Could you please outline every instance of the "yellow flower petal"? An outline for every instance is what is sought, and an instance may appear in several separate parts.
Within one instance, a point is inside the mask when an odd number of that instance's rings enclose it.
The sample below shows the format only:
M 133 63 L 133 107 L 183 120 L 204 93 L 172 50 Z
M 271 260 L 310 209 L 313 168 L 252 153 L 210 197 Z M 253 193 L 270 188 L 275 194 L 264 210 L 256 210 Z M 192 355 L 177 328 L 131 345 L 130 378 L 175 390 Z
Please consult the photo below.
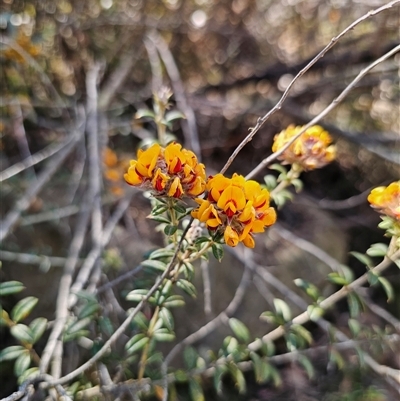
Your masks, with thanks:
M 231 226 L 227 226 L 224 233 L 224 239 L 226 244 L 232 247 L 238 246 L 237 245 L 239 241 L 239 237 L 237 233 Z

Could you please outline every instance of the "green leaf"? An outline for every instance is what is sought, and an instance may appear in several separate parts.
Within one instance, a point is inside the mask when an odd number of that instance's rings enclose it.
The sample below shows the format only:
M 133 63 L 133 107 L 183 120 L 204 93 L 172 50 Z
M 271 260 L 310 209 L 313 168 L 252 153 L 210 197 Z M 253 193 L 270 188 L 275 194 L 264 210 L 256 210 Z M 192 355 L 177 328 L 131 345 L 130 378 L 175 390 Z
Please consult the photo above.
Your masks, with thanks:
M 168 236 L 169 236 L 173 235 L 177 230 L 179 228 L 175 225 L 166 225 L 164 229 L 164 233 Z
M 18 378 L 18 384 L 20 385 L 26 381 L 26 380 L 31 379 L 40 374 L 39 368 L 37 367 L 33 367 L 24 371 Z
M 80 320 L 79 320 L 72 323 L 66 330 L 66 334 L 70 335 L 78 332 L 87 327 L 92 321 L 93 320 L 89 318 L 85 318 Z
M 172 308 L 173 307 L 180 307 L 185 305 L 185 302 L 182 296 L 176 295 L 172 295 L 165 300 L 163 304 L 164 307 Z
M 148 337 L 143 337 L 145 338 L 142 338 L 133 344 L 127 350 L 127 354 L 129 355 L 134 353 L 142 349 L 147 345 L 150 340 Z
M 269 191 L 273 190 L 277 185 L 277 181 L 275 176 L 270 174 L 265 176 L 264 177 L 264 181 L 266 186 Z
M 370 257 L 364 254 L 357 252 L 353 252 L 355 251 L 349 253 L 353 256 L 363 264 L 366 266 L 371 267 L 373 266 L 373 263 Z
M 168 331 L 168 329 L 163 329 L 163 328 L 158 330 L 153 334 L 153 338 L 159 342 L 169 342 L 174 340 L 175 338 L 175 334 Z
M 126 300 L 137 302 L 141 302 L 146 296 L 148 294 L 148 290 L 146 289 L 135 289 L 128 293 L 126 297 Z
M 195 286 L 190 282 L 189 281 L 184 279 L 181 279 L 177 281 L 177 286 L 187 293 L 187 294 L 193 298 L 196 298 L 197 293 L 196 290 Z
M 205 399 L 202 387 L 199 381 L 192 377 L 189 381 L 189 388 L 190 396 L 192 401 L 205 401 Z
M 173 250 L 163 248 L 154 251 L 149 255 L 149 259 L 151 260 L 156 259 L 169 258 L 174 256 L 175 251 Z M 143 264 L 142 262 L 141 264 Z
M 3 309 L 0 306 L 0 326 L 7 325 L 7 323 L 9 320 L 9 316 L 7 312 Z
M 145 118 L 145 117 L 153 119 L 155 119 L 155 113 L 152 111 L 148 109 L 139 109 L 135 114 L 135 118 L 138 119 Z
M 307 281 L 300 278 L 294 280 L 295 285 L 304 290 L 306 293 L 313 301 L 317 302 L 320 297 L 320 293 L 318 288 L 313 284 Z
M 33 337 L 33 343 L 36 343 L 41 337 L 46 329 L 47 325 L 47 319 L 43 318 L 44 317 L 40 317 L 35 319 L 31 322 L 29 326 L 31 330 Z
M 178 203 L 175 205 L 174 205 L 173 209 L 177 211 L 177 212 L 182 214 L 186 214 L 187 212 L 186 208 Z
M 228 369 L 227 369 L 226 365 L 216 365 L 215 369 L 214 378 L 214 386 L 216 390 L 217 394 L 221 395 L 222 394 L 223 386 L 222 378 L 225 373 L 226 373 Z
M 224 253 L 224 251 L 222 245 L 213 243 L 215 244 L 212 245 L 212 252 L 214 256 L 219 262 L 222 260 Z
M 197 352 L 194 348 L 189 346 L 190 347 L 186 347 L 183 354 L 185 365 L 188 370 L 192 370 L 196 368 L 197 364 L 197 360 L 199 356 Z
M 307 311 L 310 317 L 310 320 L 315 321 L 317 321 L 322 315 L 323 317 L 324 312 L 323 308 L 322 308 L 317 305 L 310 305 L 307 307 Z
M 267 368 L 268 364 L 262 360 L 262 359 L 258 354 L 254 352 L 250 352 L 250 357 L 253 362 L 254 371 L 255 377 L 256 382 L 260 384 L 265 383 L 268 379 L 269 373 L 268 375 L 268 370 Z
M 162 320 L 164 325 L 168 330 L 172 331 L 174 328 L 174 321 L 172 313 L 167 308 L 163 307 L 160 310 L 160 317 Z
M 162 223 L 170 224 L 170 220 L 167 218 L 163 216 L 157 215 L 150 215 L 149 218 L 155 221 Z
M 240 341 L 244 343 L 248 343 L 250 339 L 250 333 L 247 327 L 239 320 L 235 318 L 230 318 L 229 321 L 229 325 L 231 329 L 235 335 Z
M 372 271 L 368 271 L 367 273 L 367 277 L 369 282 L 371 286 L 373 286 L 377 284 L 379 280 L 379 276 L 373 272 Z
M 200 244 L 206 242 L 210 242 L 210 238 L 205 236 L 200 236 L 202 237 L 198 237 L 195 241 L 194 244 Z
M 25 289 L 24 285 L 20 282 L 18 281 L 9 281 L 1 283 L 0 284 L 0 296 L 4 296 L 17 293 L 20 292 Z
M 149 321 L 146 317 L 142 312 L 138 312 L 136 316 L 133 319 L 133 323 L 134 323 L 141 329 L 147 331 L 149 325 Z
M 387 279 L 383 277 L 379 277 L 378 280 L 379 282 L 382 286 L 386 294 L 387 298 L 387 302 L 389 302 L 393 301 L 395 296 L 393 288 L 391 284 Z
M 293 179 L 292 178 L 291 183 L 294 187 L 297 194 L 298 193 L 302 191 L 303 187 L 303 183 L 300 179 L 296 178 L 298 179 Z
M 149 217 L 152 218 L 154 218 L 154 216 L 157 216 L 162 214 L 168 210 L 168 207 L 164 205 L 158 205 L 160 206 L 156 206 L 152 211 Z M 170 223 L 169 219 L 168 222 L 169 223 Z
M 328 279 L 331 283 L 342 286 L 345 286 L 349 284 L 349 281 L 345 278 L 341 276 L 338 273 L 334 272 L 333 272 L 328 274 Z
M 348 318 L 348 325 L 351 331 L 353 336 L 356 337 L 357 337 L 360 332 L 361 328 L 361 324 L 359 323 L 357 319 L 350 318 L 349 320 Z
M 31 361 L 31 357 L 29 351 L 30 350 L 25 350 L 25 352 L 18 357 L 15 362 L 14 368 L 14 372 L 15 376 L 19 377 L 20 376 L 29 368 Z
M 388 248 L 387 244 L 381 243 L 375 243 L 377 244 L 372 244 L 370 248 L 366 251 L 367 255 L 371 256 L 372 257 L 382 257 L 386 256 Z
M 25 342 L 29 344 L 33 344 L 34 340 L 32 331 L 29 327 L 23 324 L 15 324 L 17 325 L 10 327 L 10 331 L 13 337 L 20 341 Z
M 356 318 L 360 313 L 363 309 L 363 305 L 361 300 L 359 296 L 357 294 L 353 293 L 349 293 L 347 297 L 348 301 L 349 308 L 350 314 L 351 317 Z
M 229 370 L 235 382 L 235 386 L 237 387 L 240 394 L 244 394 L 246 391 L 246 382 L 244 376 L 242 372 L 236 365 L 232 364 L 229 365 Z
M 177 110 L 172 110 L 174 111 L 170 111 L 165 114 L 165 119 L 168 123 L 174 120 L 179 119 L 184 119 L 186 118 L 184 114 L 181 112 Z
M 114 333 L 115 330 L 111 321 L 108 317 L 103 316 L 99 316 L 98 321 L 99 327 L 102 333 L 109 337 L 110 336 Z
M 149 341 L 140 341 L 144 339 L 150 340 L 149 339 L 144 333 L 139 333 L 135 335 L 126 343 L 125 348 L 128 354 L 131 354 L 139 349 L 140 349 Z M 139 344 L 139 345 L 136 344 L 140 343 Z
M 302 337 L 309 345 L 312 344 L 313 340 L 311 333 L 301 325 L 297 324 L 293 324 L 291 327 L 291 330 L 298 334 L 301 338 Z
M 23 299 L 17 303 L 14 307 L 11 312 L 11 318 L 14 322 L 18 322 L 26 318 L 30 314 L 32 310 L 36 305 L 38 301 L 38 298 L 30 296 Z
M 16 359 L 18 357 L 27 350 L 26 349 L 26 348 L 20 345 L 16 345 L 14 346 L 10 346 L 3 349 L 0 353 L 0 363 L 4 361 Z
M 277 171 L 281 173 L 282 174 L 286 175 L 287 173 L 287 169 L 283 166 L 280 164 L 274 164 L 270 166 L 269 169 Z
M 304 368 L 310 380 L 314 378 L 315 374 L 315 370 L 311 362 L 305 355 L 301 354 L 299 354 L 298 357 L 298 361 Z
M 141 264 L 143 267 L 153 269 L 159 271 L 164 272 L 167 266 L 167 264 L 163 262 L 156 260 L 146 260 L 142 262 L 141 263 Z
M 280 315 L 281 315 L 285 322 L 287 322 L 291 320 L 292 314 L 290 308 L 286 302 L 281 299 L 277 298 L 276 297 L 273 301 L 276 312 Z
M 330 352 L 329 358 L 331 362 L 335 363 L 335 364 L 340 371 L 344 366 L 344 360 L 340 353 L 335 349 L 333 347 Z
M 97 312 L 99 311 L 100 307 L 100 305 L 96 302 L 89 302 L 81 309 L 77 317 L 79 318 L 77 319 L 81 319 L 92 316 Z

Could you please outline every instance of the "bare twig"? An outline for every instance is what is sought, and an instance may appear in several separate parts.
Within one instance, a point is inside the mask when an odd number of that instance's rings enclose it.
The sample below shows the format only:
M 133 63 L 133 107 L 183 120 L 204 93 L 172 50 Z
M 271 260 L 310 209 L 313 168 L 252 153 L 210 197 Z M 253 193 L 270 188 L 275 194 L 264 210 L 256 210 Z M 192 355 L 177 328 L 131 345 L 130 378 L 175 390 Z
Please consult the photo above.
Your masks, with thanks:
M 106 110 L 109 106 L 112 100 L 116 93 L 122 85 L 130 72 L 131 72 L 132 68 L 140 55 L 140 51 L 136 51 L 129 54 L 124 58 L 120 62 L 116 68 L 110 75 L 108 79 L 101 90 L 99 95 L 98 106 L 100 110 Z
M 210 316 L 212 313 L 211 292 L 210 273 L 209 268 L 209 264 L 207 260 L 201 260 L 201 264 L 200 265 L 202 274 L 202 278 L 204 290 L 203 289 L 204 299 L 204 311 L 206 316 Z
M 91 272 L 103 249 L 108 243 L 114 230 L 116 225 L 128 207 L 134 192 L 131 192 L 128 196 L 120 201 L 114 212 L 107 222 L 101 234 L 101 238 L 100 242 L 94 245 L 85 260 L 71 289 L 68 303 L 70 308 L 74 306 L 77 300 L 77 293 L 82 289 L 88 279 Z
M 63 257 L 30 254 L 24 253 L 8 252 L 10 251 L 0 250 L 0 260 L 2 260 L 24 264 L 30 264 L 46 266 L 59 267 L 63 267 L 65 264 L 67 259 Z M 80 263 L 83 261 L 79 260 L 78 262 Z
M 60 280 L 59 289 L 56 306 L 56 320 L 44 350 L 41 357 L 40 370 L 41 374 L 46 372 L 59 338 L 62 333 L 64 326 L 68 316 L 68 305 L 67 303 L 73 276 L 78 259 L 80 251 L 84 242 L 85 234 L 89 220 L 90 212 L 88 208 L 82 210 L 82 214 L 75 231 L 75 233 L 70 246 L 66 263 L 65 263 L 63 275 Z
M 252 178 L 266 166 L 276 159 L 295 141 L 304 133 L 307 129 L 316 124 L 323 118 L 341 102 L 364 76 L 372 69 L 377 65 L 395 54 L 400 51 L 400 44 L 385 54 L 381 57 L 376 60 L 361 71 L 353 81 L 342 91 L 340 95 L 333 100 L 324 110 L 311 120 L 308 124 L 304 125 L 302 129 L 284 146 L 278 151 L 272 154 L 268 157 L 261 161 L 262 162 L 246 176 L 246 180 Z
M 49 145 L 40 151 L 36 153 L 22 161 L 15 164 L 0 172 L 0 183 L 37 164 L 53 155 L 58 152 L 70 143 L 74 138 L 73 134 L 64 141 L 60 143 L 53 143 Z
M 50 161 L 46 169 L 45 169 L 38 175 L 38 179 L 29 187 L 25 193 L 15 204 L 13 208 L 5 217 L 0 226 L 0 242 L 4 240 L 9 233 L 11 229 L 17 222 L 22 212 L 28 208 L 32 200 L 39 192 L 42 188 L 54 174 L 68 156 L 73 150 L 83 132 L 79 132 L 74 135 L 72 140 L 59 152 L 58 157 Z
M 320 59 L 345 35 L 359 24 L 369 18 L 381 12 L 389 9 L 398 4 L 400 0 L 394 0 L 374 10 L 370 11 L 355 21 L 351 24 L 337 36 L 331 39 L 330 43 L 315 56 L 293 79 L 289 84 L 277 104 L 269 111 L 263 117 L 259 118 L 255 126 L 251 128 L 250 132 L 243 141 L 242 141 L 229 158 L 224 167 L 222 168 L 221 173 L 225 173 L 233 161 L 246 144 L 249 143 L 264 124 L 274 113 L 280 109 L 282 105 L 296 81 L 301 77 Z M 266 164 L 275 159 L 282 153 L 273 153 L 274 158 L 264 163 Z M 252 176 L 256 173 L 251 172 Z
M 175 264 L 183 242 L 193 220 L 193 217 L 182 234 L 182 236 L 178 244 L 177 244 L 175 252 L 171 260 L 163 274 L 158 279 L 139 303 L 129 314 L 127 318 L 105 343 L 101 349 L 90 359 L 79 367 L 58 380 L 48 382 L 46 386 L 50 387 L 59 384 L 65 384 L 77 376 L 82 373 L 108 352 L 109 348 L 127 328 L 132 320 L 143 307 L 148 300 L 156 291 L 164 280 L 172 270 Z
M 187 120 L 187 125 L 185 120 L 181 121 L 182 128 L 185 139 L 186 146 L 193 150 L 199 159 L 201 159 L 201 150 L 198 135 L 195 115 L 192 109 L 189 105 L 185 95 L 185 91 L 180 76 L 179 71 L 171 52 L 163 39 L 156 31 L 152 31 L 148 36 L 150 40 L 154 43 L 164 63 L 169 76 L 170 77 L 178 108 L 183 112 Z

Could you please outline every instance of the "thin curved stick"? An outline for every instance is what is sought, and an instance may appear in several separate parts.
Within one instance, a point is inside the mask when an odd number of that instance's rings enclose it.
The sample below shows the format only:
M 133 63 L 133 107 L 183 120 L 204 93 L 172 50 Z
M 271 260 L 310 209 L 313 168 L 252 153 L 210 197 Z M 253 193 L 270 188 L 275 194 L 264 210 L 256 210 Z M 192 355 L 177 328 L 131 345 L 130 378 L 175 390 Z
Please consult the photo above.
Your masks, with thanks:
M 384 61 L 395 54 L 400 51 L 400 44 L 388 52 L 381 57 L 376 60 L 361 71 L 353 81 L 342 91 L 340 95 L 331 102 L 327 107 L 300 130 L 298 134 L 293 137 L 289 142 L 278 151 L 272 154 L 264 160 L 246 176 L 246 180 L 252 178 L 266 166 L 270 163 L 275 160 L 294 142 L 309 128 L 317 123 L 338 105 L 349 93 L 364 76 L 377 65 Z
M 301 77 L 339 41 L 342 37 L 359 24 L 369 18 L 383 11 L 390 9 L 400 2 L 400 0 L 395 0 L 391 2 L 367 13 L 355 21 L 351 24 L 337 36 L 331 39 L 330 43 L 309 62 L 291 81 L 278 102 L 270 111 L 266 113 L 263 117 L 259 118 L 255 126 L 251 128 L 250 132 L 242 142 L 238 146 L 232 154 L 220 172 L 224 174 L 239 153 L 247 143 L 249 143 L 264 124 L 275 112 L 279 110 L 288 96 L 288 94 L 296 81 Z M 274 159 L 280 155 L 280 152 Z

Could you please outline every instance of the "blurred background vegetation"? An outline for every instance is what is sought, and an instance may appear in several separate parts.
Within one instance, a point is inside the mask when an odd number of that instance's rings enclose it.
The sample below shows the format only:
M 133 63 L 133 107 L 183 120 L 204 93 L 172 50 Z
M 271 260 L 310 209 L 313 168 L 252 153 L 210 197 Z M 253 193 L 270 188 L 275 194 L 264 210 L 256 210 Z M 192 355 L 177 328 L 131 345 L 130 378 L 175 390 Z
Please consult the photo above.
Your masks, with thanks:
M 123 170 L 138 148 L 154 138 L 155 130 L 151 123 L 133 118 L 137 109 L 150 108 L 153 90 L 162 82 L 171 86 L 175 94 L 174 107 L 185 113 L 188 119 L 175 123 L 173 132 L 177 139 L 196 152 L 206 165 L 209 174 L 221 169 L 232 152 L 260 117 L 274 106 L 293 77 L 336 35 L 369 10 L 387 2 L 378 0 L 88 0 L 51 0 L 31 1 L 3 0 L 0 10 L 0 57 L 2 92 L 0 107 L 0 160 L 2 172 L 48 147 L 63 146 L 82 126 L 89 113 L 88 72 L 96 65 L 99 69 L 97 77 L 98 131 L 103 157 L 102 211 L 107 217 L 127 188 L 122 181 Z M 348 259 L 348 250 L 364 252 L 371 242 L 386 242 L 377 226 L 380 217 L 366 204 L 366 190 L 398 179 L 400 172 L 399 53 L 373 70 L 321 124 L 332 134 L 338 146 L 337 161 L 324 169 L 304 175 L 305 188 L 295 201 L 279 211 L 279 222 L 297 235 L 319 245 L 361 274 L 365 267 Z M 82 204 L 89 183 L 87 145 L 83 136 L 51 178 L 23 209 L 18 225 L 1 245 L 3 266 L 0 278 L 22 280 L 28 288 L 23 296 L 41 294 L 38 315 L 52 318 L 59 277 L 56 261 L 42 256 L 65 257 L 76 221 L 74 217 Z M 270 153 L 273 136 L 290 124 L 302 125 L 329 105 L 362 69 L 399 43 L 399 6 L 364 21 L 348 34 L 297 82 L 283 106 L 236 158 L 229 171 L 245 175 Z M 104 254 L 105 264 L 116 277 L 142 259 L 144 250 L 160 244 L 159 235 L 145 218 L 149 211 L 148 203 L 138 193 L 126 215 L 121 230 Z M 392 400 L 393 394 L 381 380 L 367 380 L 356 370 L 334 375 L 334 381 L 308 384 L 299 379 L 295 383 L 296 370 L 286 366 L 288 389 L 301 388 L 296 400 Z M 46 163 L 39 163 L 11 176 L 3 175 L 0 189 L 2 217 L 6 216 L 46 167 Z M 255 253 L 263 262 L 267 253 L 271 263 L 287 262 L 288 244 L 273 235 Z M 394 268 L 387 273 L 397 293 L 394 303 L 387 305 L 383 292 L 378 289 L 368 293 L 371 299 L 398 317 L 400 306 L 400 276 Z M 254 386 L 246 399 L 289 399 L 284 390 Z M 313 268 L 314 261 L 292 259 L 293 267 Z M 383 326 L 381 319 L 369 312 L 362 319 Z M 16 385 L 10 381 L 0 390 L 0 395 L 8 395 Z M 385 354 L 393 367 L 400 368 L 399 360 Z M 342 309 L 340 304 L 334 318 L 340 327 Z M 2 342 L 8 346 L 11 340 L 3 329 Z M 306 396 L 308 385 L 316 393 Z M 296 272 L 287 281 L 302 275 Z M 218 277 L 228 283 L 229 277 Z M 28 254 L 24 262 L 20 254 Z

